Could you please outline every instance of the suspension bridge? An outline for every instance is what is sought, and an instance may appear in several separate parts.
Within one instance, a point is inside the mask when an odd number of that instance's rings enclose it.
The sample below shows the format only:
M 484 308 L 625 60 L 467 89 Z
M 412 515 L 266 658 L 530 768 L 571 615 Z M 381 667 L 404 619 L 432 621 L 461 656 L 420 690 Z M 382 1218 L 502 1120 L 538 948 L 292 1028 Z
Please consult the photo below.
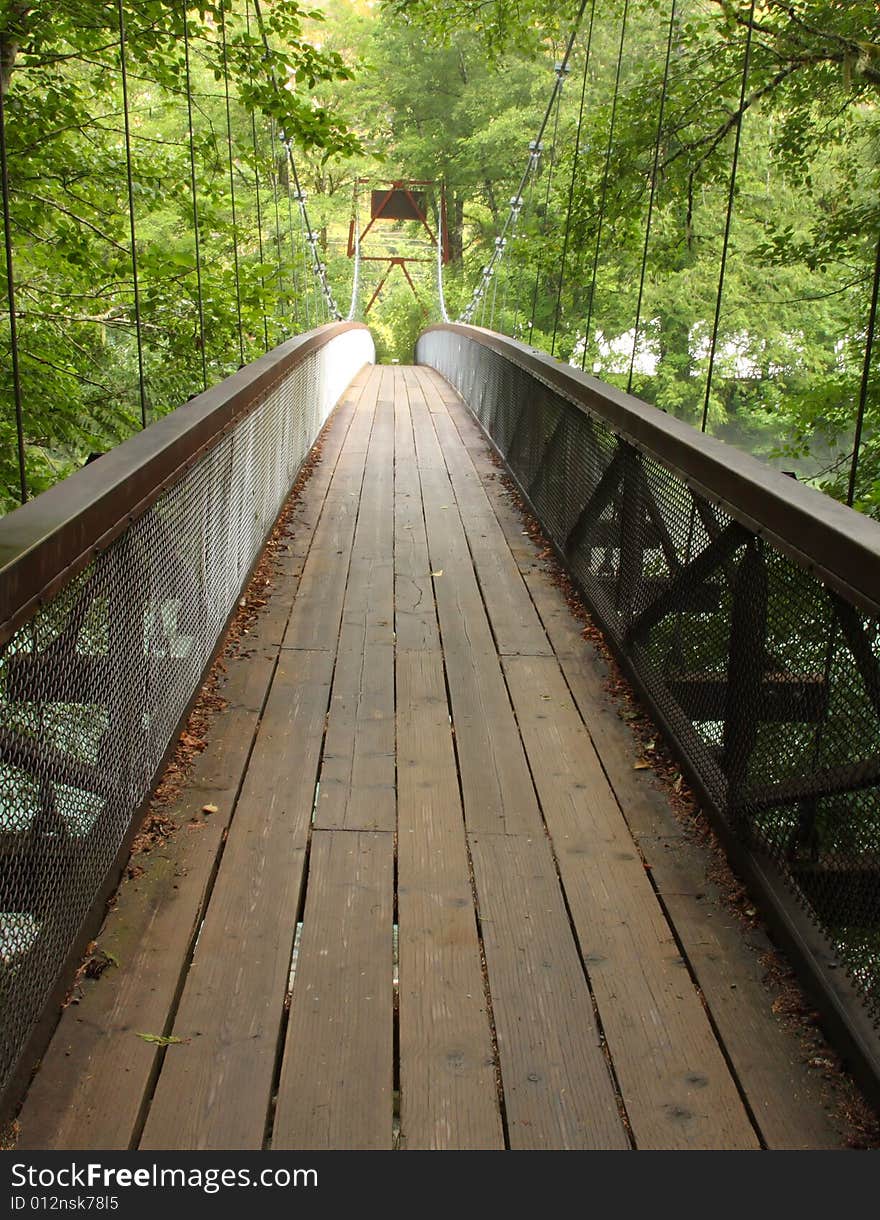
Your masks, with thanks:
M 171 413 L 148 422 L 129 121 L 124 123 L 142 430 L 30 500 L 24 459 L 27 409 L 16 351 L 13 172 L 0 103 L 8 308 L 23 505 L 0 521 L 0 1083 L 19 1149 L 758 1149 L 842 1147 L 846 1138 L 801 1037 L 778 1019 L 763 978 L 775 943 L 793 964 L 830 1040 L 871 1098 L 880 1093 L 880 883 L 877 872 L 880 768 L 880 525 L 851 508 L 862 441 L 880 274 L 875 273 L 853 445 L 849 504 L 840 503 L 706 434 L 751 51 L 747 25 L 702 426 L 693 428 L 632 396 L 665 96 L 662 91 L 627 390 L 585 373 L 592 324 L 587 318 L 579 368 L 555 357 L 571 217 L 566 215 L 550 351 L 529 345 L 540 284 L 508 271 L 523 213 L 550 185 L 545 156 L 581 22 L 595 12 L 584 3 L 554 74 L 550 98 L 485 268 L 457 318 L 446 308 L 447 227 L 397 178 L 370 219 L 380 218 L 394 192 L 408 194 L 436 265 L 435 321 L 420 333 L 411 365 L 379 365 L 363 310 L 362 224 L 354 195 L 349 309 L 338 307 L 289 138 L 272 128 L 312 300 L 282 340 L 250 360 L 238 305 L 239 369 L 212 382 L 201 342 L 202 390 Z M 716 858 L 675 812 L 681 786 L 690 787 L 755 904 L 746 928 L 723 897 Z M 655 726 L 640 740 L 627 723 L 639 716 L 608 689 L 607 645 Z M 183 733 L 191 765 L 162 805 L 152 798 Z M 678 762 L 676 787 L 657 785 L 651 768 L 662 737 Z M 500 294 L 516 293 L 514 336 L 494 329 Z M 185 726 L 201 691 L 211 713 L 199 740 Z M 119 48 L 124 78 L 126 25 L 119 5 Z M 195 260 L 201 259 L 193 157 Z

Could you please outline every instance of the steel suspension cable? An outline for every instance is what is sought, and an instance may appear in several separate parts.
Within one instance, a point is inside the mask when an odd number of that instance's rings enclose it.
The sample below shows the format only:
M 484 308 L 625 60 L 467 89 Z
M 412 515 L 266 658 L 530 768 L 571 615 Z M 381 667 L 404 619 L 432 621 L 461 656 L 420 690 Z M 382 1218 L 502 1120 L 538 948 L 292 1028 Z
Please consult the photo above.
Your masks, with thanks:
M 735 124 L 735 134 L 729 183 L 727 205 L 712 333 L 711 337 L 704 400 L 701 421 L 701 431 L 705 433 L 707 425 L 720 319 L 733 212 L 742 127 L 750 63 L 751 47 L 755 8 L 755 0 L 751 0 L 750 12 L 746 27 L 745 44 L 741 77 L 739 106 Z
M 288 219 L 288 234 L 290 243 L 291 271 L 293 290 L 293 314 L 295 327 L 298 332 L 300 325 L 300 310 L 299 306 L 300 290 L 296 259 L 297 259 L 295 235 L 289 177 L 288 173 L 286 188 Z
M 232 236 L 236 305 L 237 330 L 241 367 L 246 363 L 242 314 L 238 233 L 236 205 L 233 144 L 227 42 L 225 12 L 225 4 L 221 4 L 220 13 L 221 42 L 224 83 L 225 109 L 232 226 Z
M 254 109 L 250 109 L 250 114 L 254 169 L 258 247 L 260 266 L 261 306 L 263 319 L 264 351 L 268 353 L 269 347 L 268 319 L 266 314 L 265 295 L 266 283 L 264 269 L 264 251 L 262 225 L 262 214 L 260 192 L 259 158 L 258 147 L 256 117 Z M 245 9 L 246 31 L 249 40 L 251 35 L 250 24 L 249 7 L 246 3 Z
M 588 0 L 582 0 L 568 40 L 563 58 L 556 73 L 556 79 L 536 137 L 530 144 L 528 161 L 522 175 L 516 192 L 511 201 L 511 206 L 489 261 L 488 270 L 484 269 L 481 281 L 474 290 L 470 302 L 460 316 L 461 321 L 470 321 L 476 308 L 504 250 L 508 232 L 518 212 L 514 205 L 517 200 L 522 207 L 522 199 L 535 165 L 535 153 L 540 158 L 543 136 L 553 111 L 572 51 Z
M 440 193 L 440 200 L 438 208 L 438 221 L 437 260 L 436 264 L 439 306 L 442 321 L 446 323 L 451 321 L 447 308 L 445 299 L 443 275 L 444 257 L 446 249 L 447 235 L 445 231 L 446 225 L 445 182 L 441 182 Z
M 515 246 L 518 233 L 519 218 L 523 205 L 520 199 L 514 213 L 509 238 L 497 240 L 502 241 L 502 250 L 505 243 L 509 243 L 512 250 Z M 505 315 L 510 285 L 513 273 L 509 257 L 507 261 L 508 269 L 504 279 L 501 306 L 501 315 Z M 511 201 L 511 207 L 515 203 L 516 196 Z
M 277 152 L 277 137 L 275 120 L 270 118 L 270 139 L 272 152 L 273 166 L 271 178 L 275 218 L 275 231 L 277 262 L 277 271 L 279 298 L 279 305 L 283 316 L 284 286 L 282 267 L 283 262 L 278 193 L 278 172 L 279 158 Z
M 11 233 L 11 214 L 5 118 L 5 102 L 3 86 L 0 80 L 0 182 L 2 186 L 2 193 L 7 291 L 7 300 L 10 323 L 10 339 L 19 478 L 21 503 L 26 503 L 28 496 L 23 417 L 23 401 L 19 357 L 13 253 Z
M 303 219 L 313 256 L 314 271 L 321 284 L 321 291 L 329 316 L 341 320 L 341 315 L 332 296 L 326 277 L 326 266 L 317 255 L 317 243 L 305 204 L 305 196 L 301 189 L 290 136 L 282 128 L 280 133 L 299 198 Z M 254 11 L 264 49 L 269 78 L 273 88 L 277 91 L 279 87 L 271 61 L 271 52 L 259 0 L 253 0 Z
M 875 260 L 871 303 L 870 307 L 856 424 L 846 503 L 852 508 L 855 497 L 856 481 L 861 449 L 863 427 L 868 395 L 873 346 L 876 324 L 878 301 L 878 287 L 880 287 L 880 235 L 878 237 Z
M 305 307 L 307 329 L 311 329 L 311 314 L 309 296 L 311 289 L 309 285 L 314 283 L 314 276 L 309 277 L 305 274 L 310 270 L 307 260 L 306 248 L 307 244 L 305 224 L 301 199 L 301 192 L 298 188 L 294 196 L 297 202 L 300 222 L 300 244 L 302 252 L 303 272 L 306 279 L 303 295 L 303 299 Z
M 356 174 L 353 189 L 354 248 L 354 255 L 353 278 L 350 305 L 346 320 L 354 321 L 356 316 L 359 292 L 360 268 L 360 243 L 359 220 L 358 181 Z
M 550 354 L 554 355 L 560 317 L 561 304 L 570 236 L 574 191 L 581 148 L 581 139 L 589 68 L 590 64 L 596 0 L 592 0 L 589 27 L 585 54 L 583 76 L 575 140 L 575 145 L 569 185 L 562 253 L 561 255 Z
M 555 70 L 559 79 L 559 85 L 556 91 L 556 100 L 553 135 L 551 143 L 550 156 L 547 165 L 547 178 L 544 205 L 544 211 L 541 228 L 545 237 L 548 230 L 548 217 L 552 184 L 558 141 L 558 135 L 563 88 L 568 70 L 568 65 L 556 65 Z M 529 326 L 530 334 L 533 332 L 537 305 L 537 301 L 541 275 L 540 262 L 536 271 L 532 297 Z
M 585 369 L 587 352 L 589 348 L 596 285 L 609 177 L 611 156 L 613 145 L 628 14 L 629 0 L 625 0 L 622 17 L 614 89 L 600 198 L 600 204 L 591 280 L 588 302 L 588 308 L 581 361 L 581 370 Z
M 127 72 L 127 44 L 126 27 L 122 0 L 117 0 L 117 11 L 119 34 L 119 52 L 123 108 L 130 243 L 138 372 L 139 399 L 142 429 L 147 427 L 147 406 L 142 325 L 139 283 L 131 139 L 130 115 Z
M 665 60 L 652 165 L 650 189 L 635 319 L 633 331 L 633 340 L 628 373 L 627 392 L 631 392 L 639 337 L 645 280 L 656 191 L 659 160 L 660 155 L 672 49 L 675 33 L 677 0 L 671 0 L 671 4 Z
M 186 0 L 182 4 L 184 41 L 189 147 L 194 239 L 195 245 L 199 334 L 203 389 L 207 389 L 208 382 L 201 263 L 201 256 L 198 201 L 193 117 L 189 38 Z
M 537 142 L 532 154 L 532 163 L 533 171 L 529 181 L 527 197 L 522 206 L 523 209 L 527 214 L 531 212 L 534 196 L 534 190 L 538 163 L 541 153 L 540 143 Z M 519 266 L 515 290 L 514 315 L 512 335 L 516 339 L 519 325 L 519 315 L 522 297 L 523 280 L 525 271 L 522 261 Z

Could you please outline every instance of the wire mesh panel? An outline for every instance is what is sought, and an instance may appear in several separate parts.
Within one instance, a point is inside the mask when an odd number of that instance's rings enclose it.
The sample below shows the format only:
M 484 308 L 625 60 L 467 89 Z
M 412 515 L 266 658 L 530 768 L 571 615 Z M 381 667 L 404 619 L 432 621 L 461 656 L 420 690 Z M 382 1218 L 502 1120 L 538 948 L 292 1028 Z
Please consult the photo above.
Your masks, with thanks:
M 792 555 L 806 544 L 767 541 L 778 523 L 756 521 L 748 487 L 783 478 L 742 454 L 735 459 L 744 474 L 743 511 L 699 490 L 694 479 L 632 439 L 650 409 L 639 403 L 626 429 L 611 422 L 627 416 L 626 396 L 607 391 L 608 409 L 590 407 L 590 380 L 566 370 L 520 345 L 461 327 L 425 331 L 417 345 L 417 358 L 441 372 L 462 395 L 491 437 L 617 648 L 623 653 L 717 812 L 747 850 L 767 860 L 833 947 L 833 955 L 848 972 L 875 1023 L 880 1019 L 880 620 L 861 594 L 848 596 L 844 579 L 824 582 Z M 851 532 L 868 539 L 858 586 L 880 594 L 880 526 L 836 505 L 828 510 L 842 523 L 823 527 L 823 547 L 844 550 Z M 718 445 L 693 432 L 686 463 L 703 479 Z M 792 484 L 792 496 L 807 497 L 820 513 L 822 497 Z M 673 428 L 657 411 L 653 428 Z
M 5 1086 L 138 811 L 147 795 L 174 733 L 200 681 L 245 580 L 313 442 L 336 401 L 358 370 L 373 357 L 372 339 L 364 328 L 353 328 L 315 346 L 289 368 L 169 488 L 10 636 L 0 652 L 0 1092 Z M 15 532 L 15 513 L 3 525 Z

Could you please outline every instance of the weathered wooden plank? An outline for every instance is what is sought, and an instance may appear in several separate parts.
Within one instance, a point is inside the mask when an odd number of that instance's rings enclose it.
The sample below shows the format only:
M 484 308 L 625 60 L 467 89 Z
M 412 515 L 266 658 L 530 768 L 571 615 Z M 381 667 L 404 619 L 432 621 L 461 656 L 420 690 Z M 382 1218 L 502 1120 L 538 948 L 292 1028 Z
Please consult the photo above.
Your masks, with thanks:
M 315 819 L 315 826 L 322 829 L 372 829 L 393 831 L 395 826 L 394 655 L 392 643 L 360 646 L 351 631 L 344 631 L 340 642 L 330 708 Z
M 445 464 L 441 448 L 435 432 L 430 411 L 426 402 L 423 388 L 418 376 L 414 381 L 410 381 L 407 386 L 418 465 L 420 469 L 433 469 L 439 471 L 445 471 Z
M 503 1148 L 503 1137 L 464 828 L 441 657 L 439 652 L 405 651 L 398 654 L 397 675 L 398 777 L 399 794 L 398 874 L 400 1067 L 402 1140 L 407 1148 Z
M 498 650 L 502 654 L 553 655 L 551 646 L 482 484 L 453 421 L 445 411 L 432 417 L 441 444 L 485 604 Z
M 534 838 L 477 833 L 469 835 L 498 1044 L 510 1144 L 513 1149 L 621 1149 L 629 1146 L 597 1025 L 580 957 L 573 939 L 548 842 L 543 834 Z
M 706 876 L 706 862 L 701 849 L 680 839 L 659 842 L 641 838 L 638 843 L 645 858 L 653 862 L 650 871 L 685 953 L 767 1149 L 827 1149 L 843 1147 L 842 1137 L 828 1110 L 820 1078 L 805 1065 L 803 1047 L 772 1012 L 772 996 L 761 982 L 767 971 L 761 957 L 772 949 L 765 935 L 759 931 L 746 932 L 733 915 L 726 911 Z
M 395 829 L 394 697 L 393 483 L 394 469 L 394 402 L 396 369 L 385 368 L 382 373 L 373 420 L 345 600 L 315 822 L 319 828 Z
M 167 1028 L 209 890 L 215 864 L 232 812 L 275 665 L 276 651 L 259 648 L 248 657 L 229 659 L 222 693 L 230 704 L 217 720 L 208 748 L 197 758 L 187 787 L 165 813 L 179 827 L 176 838 L 136 860 L 143 873 L 123 885 L 97 941 L 98 947 L 113 963 L 96 979 L 83 979 L 81 1000 L 67 1007 L 27 1096 L 20 1118 L 20 1149 L 129 1149 L 158 1064 L 159 1048 L 137 1036 L 139 1032 L 163 1032 Z M 204 804 L 215 804 L 218 813 L 207 817 L 201 812 Z
M 429 378 L 442 401 L 448 406 L 461 401 L 460 397 L 450 383 L 434 368 L 424 365 L 416 366 L 418 374 Z
M 267 602 L 260 615 L 260 636 L 266 642 L 279 647 L 282 643 L 301 576 L 314 538 L 315 526 L 321 515 L 327 491 L 354 413 L 354 403 L 361 392 L 355 383 L 331 415 L 320 438 L 321 457 L 316 463 L 299 500 L 290 514 L 274 558 L 278 576 L 266 588 Z
M 278 1149 L 389 1149 L 392 1144 L 393 1100 L 393 840 L 392 834 L 334 831 L 314 831 L 310 856 L 308 890 L 272 1133 L 272 1147 Z
M 537 546 L 523 532 L 521 515 L 500 483 L 475 419 L 460 402 L 449 409 L 465 444 L 469 447 L 489 498 L 554 647 L 572 695 L 602 761 L 602 765 L 668 913 L 762 1137 L 768 1148 L 840 1148 L 842 1139 L 828 1111 L 820 1083 L 803 1061 L 803 1052 L 797 1037 L 783 1026 L 771 1010 L 773 997 L 764 984 L 761 956 L 772 948 L 762 932 L 745 933 L 716 897 L 706 874 L 710 863 L 701 847 L 688 841 L 650 770 L 634 769 L 639 757 L 632 734 L 620 717 L 618 705 L 606 690 L 607 668 L 569 610 L 539 556 Z
M 66 1008 L 22 1109 L 20 1148 L 128 1148 L 138 1132 L 162 1057 L 161 1048 L 136 1034 L 167 1031 L 211 888 L 218 857 L 231 819 L 276 664 L 277 651 L 333 471 L 367 373 L 363 371 L 348 389 L 323 430 L 321 462 L 317 465 L 288 524 L 289 563 L 282 552 L 279 574 L 267 590 L 268 602 L 242 640 L 241 651 L 226 660 L 220 691 L 228 705 L 216 718 L 206 750 L 198 755 L 182 795 L 162 812 L 179 827 L 176 838 L 136 860 L 140 873 L 122 885 L 98 939 L 99 949 L 115 963 L 95 979 L 83 979 L 80 1000 Z M 217 814 L 203 815 L 204 805 L 217 806 Z
M 298 593 L 283 641 L 284 648 L 317 649 L 336 649 L 344 600 L 348 582 L 349 564 L 358 515 L 367 452 L 376 406 L 381 370 L 374 368 L 359 398 L 327 490 L 324 505 L 309 554 L 302 571 Z
M 394 406 L 384 396 L 394 391 L 387 375 L 394 370 L 385 370 L 375 410 L 345 595 L 322 767 L 315 825 L 323 829 L 395 830 L 394 652 L 393 495 L 394 447 Z
M 259 1149 L 263 1143 L 301 889 L 324 720 L 329 699 L 332 653 L 282 652 L 175 1020 L 172 1034 L 183 1041 L 168 1047 L 139 1147 L 146 1149 Z
M 397 647 L 401 649 L 434 649 L 440 647 L 430 563 L 425 532 L 421 485 L 408 398 L 402 393 L 395 398 L 395 492 L 394 496 L 395 594 L 395 628 Z
M 424 510 L 445 661 L 450 688 L 466 819 L 469 828 L 506 833 L 539 833 L 541 824 L 539 811 L 522 746 L 459 517 L 445 471 L 421 467 Z
M 758 1141 L 691 978 L 589 738 L 573 704 L 556 659 L 511 656 L 504 661 L 508 682 L 568 901 L 637 1146 L 666 1149 L 757 1148 Z

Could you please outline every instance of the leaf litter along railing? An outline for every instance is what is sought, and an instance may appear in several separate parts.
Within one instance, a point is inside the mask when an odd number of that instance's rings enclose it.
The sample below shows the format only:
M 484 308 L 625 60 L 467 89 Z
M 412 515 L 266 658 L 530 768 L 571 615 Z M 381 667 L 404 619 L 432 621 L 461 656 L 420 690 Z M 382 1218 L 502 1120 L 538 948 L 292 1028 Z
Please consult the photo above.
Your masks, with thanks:
M 7 1105 L 30 1065 L 26 1049 L 70 962 L 94 923 L 101 898 L 258 554 L 328 414 L 352 378 L 375 354 L 369 331 L 357 323 L 331 323 L 284 343 L 0 522 L 0 1094 L 7 1089 Z
M 504 336 L 470 326 L 440 325 L 421 334 L 416 359 L 439 370 L 461 394 L 493 442 L 679 754 L 705 803 L 711 808 L 737 863 L 764 894 L 776 931 L 802 956 L 830 1021 L 875 1081 L 880 1057 L 875 1029 L 880 1019 L 880 525 L 638 400 Z

